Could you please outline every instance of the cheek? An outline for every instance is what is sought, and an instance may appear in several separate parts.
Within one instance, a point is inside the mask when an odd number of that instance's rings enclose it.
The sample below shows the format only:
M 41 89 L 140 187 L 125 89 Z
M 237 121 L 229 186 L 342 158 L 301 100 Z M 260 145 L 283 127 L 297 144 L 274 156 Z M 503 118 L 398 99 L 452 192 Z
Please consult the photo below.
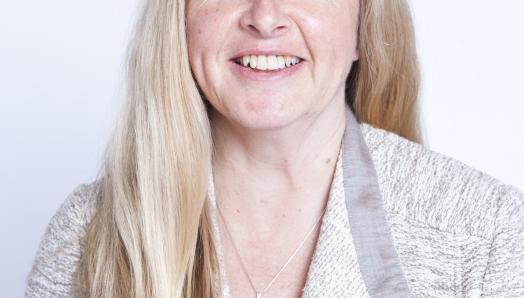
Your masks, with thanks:
M 354 56 L 355 52 L 358 34 L 357 30 L 358 26 L 358 13 L 359 7 L 357 2 L 353 0 L 330 0 L 330 4 L 323 3 L 323 6 L 316 2 L 306 9 L 298 9 L 297 20 L 305 40 L 313 55 L 321 55 L 317 59 L 328 60 L 354 60 Z
M 188 19 L 186 28 L 188 40 L 188 47 L 190 56 L 197 56 L 199 57 L 208 52 L 210 48 L 214 48 L 216 45 L 217 38 L 220 33 L 220 27 L 218 15 L 209 9 L 200 9 L 196 12 L 191 14 L 191 15 Z
M 216 17 L 210 14 L 210 12 L 202 9 L 197 13 L 193 14 L 191 19 L 188 20 L 186 29 L 187 33 L 188 47 L 188 52 L 191 68 L 194 76 L 197 82 L 203 89 L 208 89 L 205 85 L 209 78 L 210 69 L 207 68 L 211 64 L 206 61 L 211 56 L 212 50 L 217 48 L 216 39 L 216 35 L 219 34 L 217 27 L 212 23 L 216 22 Z
M 220 99 L 217 92 L 224 83 L 220 74 L 221 70 L 220 66 L 219 52 L 225 39 L 227 30 L 227 23 L 224 17 L 224 11 L 214 7 L 202 7 L 197 11 L 193 11 L 193 14 L 188 18 L 186 28 L 190 63 L 194 78 L 206 99 L 216 108 L 222 106 Z
M 350 6 L 344 9 L 342 13 L 337 13 L 333 15 L 331 19 L 330 28 L 325 28 L 329 35 L 331 40 L 329 41 L 335 44 L 340 45 L 347 47 L 350 52 L 356 45 L 358 34 L 358 7 Z
M 321 43 L 324 49 L 323 54 L 326 55 L 326 59 L 330 59 L 347 66 L 349 65 L 358 58 L 357 42 L 358 40 L 358 24 L 356 19 L 359 15 L 347 14 L 342 15 L 337 15 L 332 17 L 330 23 L 325 23 L 321 31 L 320 36 L 323 36 L 323 43 Z

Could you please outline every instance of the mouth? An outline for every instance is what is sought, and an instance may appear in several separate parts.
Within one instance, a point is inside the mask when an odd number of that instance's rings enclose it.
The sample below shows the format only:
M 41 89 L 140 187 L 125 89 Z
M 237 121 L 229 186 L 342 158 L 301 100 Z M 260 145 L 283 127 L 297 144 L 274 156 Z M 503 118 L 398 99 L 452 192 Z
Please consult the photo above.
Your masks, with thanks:
M 233 58 L 229 60 L 242 67 L 247 68 L 253 71 L 262 72 L 276 72 L 292 68 L 299 64 L 303 63 L 305 60 L 301 58 L 296 56 L 284 55 L 251 55 L 245 55 Z
M 244 56 L 231 59 L 230 64 L 233 73 L 245 83 L 252 82 L 267 82 L 271 81 L 276 82 L 284 81 L 293 78 L 303 71 L 306 60 L 301 58 L 292 56 L 280 56 L 276 55 L 264 56 L 246 55 Z

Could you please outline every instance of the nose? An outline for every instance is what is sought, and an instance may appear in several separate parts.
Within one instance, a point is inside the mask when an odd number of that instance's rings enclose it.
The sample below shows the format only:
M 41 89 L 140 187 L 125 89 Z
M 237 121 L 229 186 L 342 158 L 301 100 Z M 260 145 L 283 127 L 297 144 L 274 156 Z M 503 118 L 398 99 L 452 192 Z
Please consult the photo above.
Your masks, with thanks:
M 290 25 L 288 16 L 281 11 L 280 4 L 277 3 L 282 0 L 252 0 L 251 3 L 250 8 L 241 15 L 240 24 L 243 29 L 250 33 L 259 37 L 267 38 L 279 36 L 288 31 Z

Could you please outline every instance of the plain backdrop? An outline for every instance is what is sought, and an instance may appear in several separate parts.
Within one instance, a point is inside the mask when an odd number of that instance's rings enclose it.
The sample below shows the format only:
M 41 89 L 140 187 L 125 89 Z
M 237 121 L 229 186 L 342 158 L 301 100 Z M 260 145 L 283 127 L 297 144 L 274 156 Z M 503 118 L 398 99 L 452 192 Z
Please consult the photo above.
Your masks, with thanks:
M 124 51 L 136 11 L 136 1 L 109 1 L 19 0 L 0 4 L 0 186 L 0 249 L 0 293 L 5 297 L 22 297 L 26 280 L 39 242 L 51 217 L 65 198 L 76 185 L 92 181 L 100 165 L 101 156 L 119 107 Z M 523 78 L 524 62 L 523 19 L 524 2 L 515 0 L 489 1 L 485 0 L 441 1 L 413 1 L 412 6 L 423 78 L 421 97 L 426 141 L 431 149 L 460 160 L 505 182 L 524 189 L 524 111 Z

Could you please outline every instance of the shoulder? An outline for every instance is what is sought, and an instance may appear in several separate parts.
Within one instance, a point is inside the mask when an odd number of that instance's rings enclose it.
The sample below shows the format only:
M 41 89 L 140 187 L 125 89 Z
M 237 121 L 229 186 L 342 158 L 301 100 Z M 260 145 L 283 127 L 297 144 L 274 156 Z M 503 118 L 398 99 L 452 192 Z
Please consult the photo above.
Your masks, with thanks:
M 40 241 L 32 267 L 26 279 L 26 286 L 25 297 L 68 297 L 73 274 L 82 252 L 82 240 L 85 235 L 87 226 L 93 215 L 95 209 L 96 197 L 96 191 L 100 184 L 99 180 L 86 184 L 80 184 L 73 189 L 54 213 L 47 226 L 43 236 Z
M 362 123 L 360 125 L 375 166 L 380 186 L 384 196 L 384 205 L 387 213 L 393 213 L 436 229 L 457 234 L 477 236 L 486 239 L 492 239 L 497 224 L 504 210 L 512 210 L 511 220 L 524 220 L 524 194 L 514 186 L 506 184 L 497 179 L 458 160 L 432 150 L 422 145 L 406 139 L 394 133 Z

